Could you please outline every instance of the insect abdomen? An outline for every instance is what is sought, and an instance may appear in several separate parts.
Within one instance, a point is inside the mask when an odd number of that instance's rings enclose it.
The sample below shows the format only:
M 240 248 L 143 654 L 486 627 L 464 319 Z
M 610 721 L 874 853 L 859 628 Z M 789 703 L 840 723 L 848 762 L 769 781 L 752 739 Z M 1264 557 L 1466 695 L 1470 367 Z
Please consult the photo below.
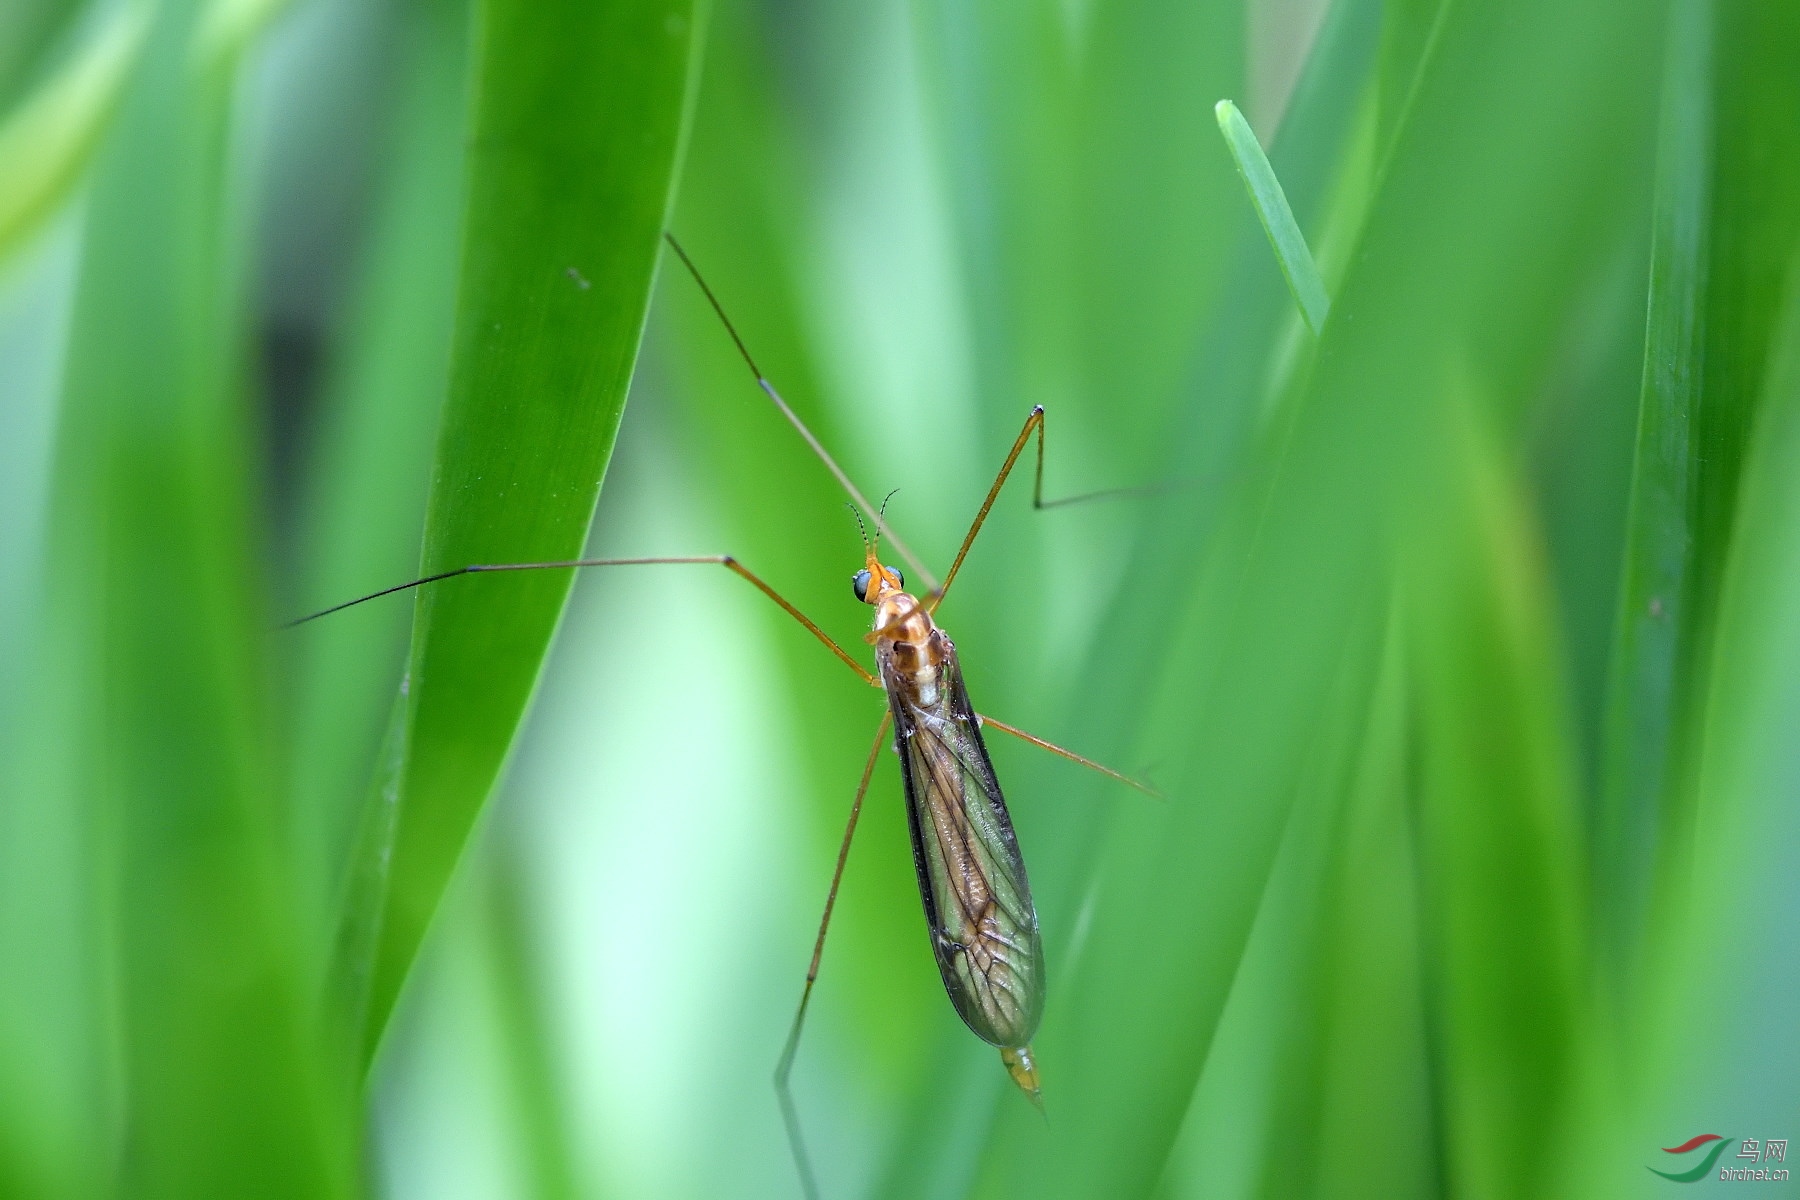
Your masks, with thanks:
M 915 862 L 933 948 L 947 992 L 960 1015 L 978 1037 L 1001 1047 L 1024 1047 L 1034 1034 L 1042 1013 L 1045 975 L 1038 924 L 1021 853 L 949 640 L 933 631 L 941 665 L 934 671 L 902 674 L 887 654 L 881 661 L 895 718 L 896 744 L 902 760 Z

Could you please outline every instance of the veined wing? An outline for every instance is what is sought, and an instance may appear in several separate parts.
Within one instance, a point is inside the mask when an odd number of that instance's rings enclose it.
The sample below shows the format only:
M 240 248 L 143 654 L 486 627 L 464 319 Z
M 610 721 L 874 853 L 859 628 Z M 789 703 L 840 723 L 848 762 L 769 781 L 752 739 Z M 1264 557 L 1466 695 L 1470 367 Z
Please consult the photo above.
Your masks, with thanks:
M 892 670 L 884 655 L 882 665 L 895 723 L 896 746 L 901 757 L 915 863 L 933 949 L 950 999 L 972 1031 L 989 1043 L 1005 1047 L 1027 1046 L 1042 1015 L 1045 973 L 1037 919 L 1016 837 L 949 639 L 936 630 L 943 656 L 935 686 L 925 686 Z

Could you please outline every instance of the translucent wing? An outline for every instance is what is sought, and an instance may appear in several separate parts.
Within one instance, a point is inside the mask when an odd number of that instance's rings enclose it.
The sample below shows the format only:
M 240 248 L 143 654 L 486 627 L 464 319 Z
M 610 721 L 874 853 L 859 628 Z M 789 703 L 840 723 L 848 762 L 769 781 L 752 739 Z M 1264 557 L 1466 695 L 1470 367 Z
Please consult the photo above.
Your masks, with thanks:
M 896 745 L 902 764 L 915 864 L 933 948 L 949 997 L 970 1029 L 989 1043 L 1004 1047 L 1027 1046 L 1042 1015 L 1045 973 L 1037 919 L 1015 833 L 962 680 L 952 643 L 936 630 L 942 665 L 926 682 L 895 671 L 886 654 L 879 656 L 894 718 Z

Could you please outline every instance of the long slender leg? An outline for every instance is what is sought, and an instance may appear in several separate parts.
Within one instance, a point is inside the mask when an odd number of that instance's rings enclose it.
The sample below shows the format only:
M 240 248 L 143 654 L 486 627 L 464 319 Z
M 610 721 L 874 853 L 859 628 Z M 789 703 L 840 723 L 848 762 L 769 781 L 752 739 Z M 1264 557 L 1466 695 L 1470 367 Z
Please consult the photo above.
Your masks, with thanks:
M 730 555 L 596 559 L 504 564 L 473 564 L 390 587 L 318 611 L 285 623 L 282 628 L 292 628 L 368 601 L 466 574 L 497 572 L 642 565 L 705 564 L 721 565 L 749 582 L 801 624 L 867 684 L 879 686 L 874 676 L 810 619 L 769 585 Z
M 981 715 L 979 719 L 984 728 L 994 728 L 1109 777 L 1156 799 L 1163 799 L 1162 794 L 1149 785 L 1062 747 L 986 715 Z
M 1033 408 L 1001 467 L 976 516 L 944 580 L 928 597 L 925 605 L 927 612 L 934 612 L 948 591 L 1010 473 L 1033 432 L 1038 432 L 1039 440 L 1037 481 L 1041 490 L 1044 410 L 1040 404 Z M 1039 497 L 1034 492 L 1034 506 Z
M 934 612 L 948 589 L 1032 433 L 1037 435 L 1036 456 L 1032 502 L 1034 510 L 1041 510 L 1094 500 L 1156 494 L 1188 485 L 1189 481 L 1177 481 L 1155 484 L 1107 489 L 1046 501 L 1042 496 L 1045 447 L 1045 412 L 1040 404 L 1034 407 L 1000 469 L 942 584 L 932 590 L 926 604 L 927 611 Z
M 780 395 L 772 383 L 764 376 L 718 298 L 685 250 L 672 234 L 665 230 L 665 239 L 696 283 L 727 332 L 760 388 L 854 501 L 874 520 L 878 536 L 884 537 L 927 587 L 932 587 L 932 576 L 925 566 L 886 524 L 882 511 L 871 505 L 816 437 Z
M 858 785 L 835 866 L 800 1001 L 788 1036 L 774 1074 L 775 1088 L 805 1195 L 810 1200 L 815 1200 L 819 1193 L 804 1146 L 798 1114 L 788 1085 L 811 993 L 819 972 L 822 953 L 851 844 L 874 768 L 888 730 L 891 714 L 884 712 Z

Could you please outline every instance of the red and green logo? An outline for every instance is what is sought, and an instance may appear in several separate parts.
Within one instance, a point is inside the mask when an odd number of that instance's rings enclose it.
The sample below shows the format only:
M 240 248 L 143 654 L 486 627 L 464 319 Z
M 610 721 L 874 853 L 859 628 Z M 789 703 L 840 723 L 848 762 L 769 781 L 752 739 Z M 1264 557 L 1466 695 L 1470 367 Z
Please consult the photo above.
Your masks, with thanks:
M 1681 1156 L 1690 1155 L 1704 1146 L 1711 1146 L 1703 1156 L 1695 1156 L 1700 1160 L 1689 1168 L 1675 1172 L 1663 1171 L 1653 1167 L 1647 1168 L 1656 1174 L 1677 1183 L 1691 1183 L 1707 1176 L 1730 1141 L 1717 1134 L 1700 1134 L 1675 1147 L 1663 1148 L 1665 1153 Z M 1686 1159 L 1687 1163 L 1696 1159 Z

